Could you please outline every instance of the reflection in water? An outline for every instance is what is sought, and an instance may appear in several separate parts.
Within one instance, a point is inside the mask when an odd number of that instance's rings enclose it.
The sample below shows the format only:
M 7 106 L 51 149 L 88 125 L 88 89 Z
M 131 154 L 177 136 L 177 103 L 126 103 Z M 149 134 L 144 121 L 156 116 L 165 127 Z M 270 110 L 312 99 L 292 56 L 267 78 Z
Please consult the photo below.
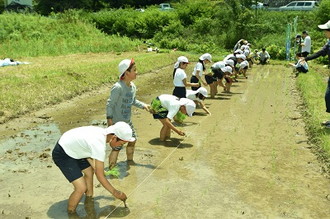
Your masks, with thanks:
M 117 217 L 123 217 L 127 216 L 130 212 L 129 208 L 125 207 L 108 206 L 108 207 L 101 212 L 100 211 L 99 218 L 108 217 L 106 218 Z
M 66 219 L 64 218 L 73 219 L 95 219 L 117 217 L 123 217 L 127 216 L 130 212 L 130 210 L 128 207 L 109 205 L 100 208 L 99 204 L 96 200 L 102 199 L 104 198 L 108 199 L 108 197 L 98 196 L 97 197 L 91 198 L 86 197 L 83 202 L 84 207 L 81 206 L 82 203 L 80 203 L 77 209 L 77 212 L 73 214 L 67 214 L 65 208 L 66 210 L 67 204 L 67 200 L 62 201 L 53 205 L 49 210 L 47 215 L 51 218 L 57 218 Z

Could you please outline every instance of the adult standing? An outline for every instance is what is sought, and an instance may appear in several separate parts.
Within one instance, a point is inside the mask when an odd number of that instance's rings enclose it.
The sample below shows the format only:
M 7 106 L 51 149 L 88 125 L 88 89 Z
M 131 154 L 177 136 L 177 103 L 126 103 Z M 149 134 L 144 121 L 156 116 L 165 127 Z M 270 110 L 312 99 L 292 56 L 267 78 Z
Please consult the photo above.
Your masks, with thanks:
M 111 90 L 110 96 L 107 102 L 106 109 L 107 123 L 109 127 L 117 122 L 123 121 L 129 124 L 133 131 L 133 137 L 136 138 L 137 137 L 136 132 L 132 123 L 131 118 L 131 109 L 133 105 L 139 108 L 144 109 L 148 111 L 150 110 L 150 106 L 136 99 L 136 87 L 133 81 L 137 76 L 137 70 L 136 65 L 133 59 L 123 59 L 119 64 L 119 81 L 114 84 Z M 127 159 L 128 164 L 134 164 L 133 159 L 134 152 L 136 141 L 127 143 L 126 151 Z M 121 148 L 111 150 L 109 157 L 109 169 L 113 168 L 116 164 L 118 155 Z
M 301 47 L 301 52 L 303 57 L 307 57 L 308 55 L 309 53 L 310 55 L 311 49 L 311 39 L 307 31 L 303 31 L 302 34 L 303 42 L 301 43 L 302 49 Z
M 318 25 L 319 28 L 324 31 L 325 36 L 328 40 L 326 44 L 323 47 L 323 48 L 314 54 L 301 59 L 307 61 L 320 57 L 321 56 L 328 56 L 328 68 L 330 68 L 330 19 L 327 23 L 320 25 Z M 330 113 L 330 77 L 329 75 L 328 83 L 325 95 L 326 111 L 328 113 Z M 327 121 L 322 123 L 326 128 L 330 128 L 330 121 Z

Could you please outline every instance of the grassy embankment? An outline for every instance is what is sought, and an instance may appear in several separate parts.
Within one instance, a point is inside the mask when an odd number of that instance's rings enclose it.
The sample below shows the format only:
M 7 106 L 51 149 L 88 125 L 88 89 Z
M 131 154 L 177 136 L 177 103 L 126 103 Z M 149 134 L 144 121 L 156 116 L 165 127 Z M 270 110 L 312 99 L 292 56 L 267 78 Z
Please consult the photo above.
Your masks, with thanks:
M 325 104 L 324 97 L 326 89 L 329 69 L 325 68 L 320 65 L 314 65 L 307 74 L 300 74 L 296 82 L 298 88 L 305 104 L 304 109 L 305 109 L 304 113 L 306 125 L 307 130 L 310 135 L 311 141 L 315 146 L 314 150 L 315 149 L 320 159 L 326 163 L 328 167 L 328 171 L 330 171 L 330 140 L 329 138 L 330 130 L 320 126 L 320 122 L 327 120 L 330 120 L 329 114 L 325 112 Z
M 173 64 L 180 53 L 145 53 L 132 52 L 123 54 L 105 53 L 95 53 L 68 55 L 64 56 L 28 58 L 23 60 L 31 62 L 31 64 L 27 65 L 4 67 L 0 69 L 0 81 L 1 93 L 0 100 L 3 113 L 2 120 L 6 120 L 24 114 L 24 113 L 40 109 L 48 105 L 55 104 L 83 93 L 84 92 L 99 88 L 101 85 L 111 83 L 118 80 L 118 64 L 122 59 L 133 57 L 137 64 L 139 74 L 143 74 L 155 69 L 168 65 Z

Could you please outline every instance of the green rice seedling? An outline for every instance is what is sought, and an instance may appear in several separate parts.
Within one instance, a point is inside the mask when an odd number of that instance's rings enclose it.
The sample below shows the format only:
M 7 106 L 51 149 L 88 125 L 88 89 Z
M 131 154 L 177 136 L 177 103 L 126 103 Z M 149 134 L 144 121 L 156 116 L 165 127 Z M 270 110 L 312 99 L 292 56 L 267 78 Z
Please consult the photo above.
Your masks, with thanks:
M 115 167 L 107 171 L 105 171 L 105 176 L 113 176 L 118 178 L 120 176 L 120 172 L 118 167 L 116 165 Z

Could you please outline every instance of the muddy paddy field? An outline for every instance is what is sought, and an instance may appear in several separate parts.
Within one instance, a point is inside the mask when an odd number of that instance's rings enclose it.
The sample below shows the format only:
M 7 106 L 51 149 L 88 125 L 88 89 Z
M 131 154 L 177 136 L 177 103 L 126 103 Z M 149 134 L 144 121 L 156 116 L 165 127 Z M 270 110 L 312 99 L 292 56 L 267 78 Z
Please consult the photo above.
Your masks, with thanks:
M 289 69 L 282 66 L 268 66 L 255 66 L 249 71 L 249 79 L 241 79 L 233 85 L 231 94 L 222 93 L 220 89 L 215 99 L 207 99 L 205 103 L 211 112 L 211 116 L 206 115 L 202 109 L 197 109 L 195 115 L 179 127 L 186 132 L 187 137 L 181 137 L 173 133 L 170 141 L 162 143 L 158 140 L 161 124 L 145 111 L 134 108 L 133 122 L 139 136 L 134 157 L 136 165 L 127 166 L 125 151 L 120 152 L 119 160 L 120 177 L 109 180 L 115 187 L 128 195 L 127 209 L 121 201 L 115 199 L 95 180 L 95 202 L 84 205 L 83 198 L 77 209 L 81 218 L 251 218 L 310 218 L 321 219 L 330 217 L 330 181 L 321 171 L 321 165 L 311 151 L 299 107 L 301 105 Z M 71 128 L 87 125 L 105 126 L 105 106 L 111 86 L 90 92 L 66 102 L 35 112 L 0 125 L 0 218 L 68 218 L 66 211 L 67 199 L 73 189 L 52 161 L 51 151 L 61 134 Z M 140 76 L 134 81 L 138 88 L 137 98 L 148 103 L 160 94 L 173 92 L 171 78 L 172 66 L 165 68 Z

